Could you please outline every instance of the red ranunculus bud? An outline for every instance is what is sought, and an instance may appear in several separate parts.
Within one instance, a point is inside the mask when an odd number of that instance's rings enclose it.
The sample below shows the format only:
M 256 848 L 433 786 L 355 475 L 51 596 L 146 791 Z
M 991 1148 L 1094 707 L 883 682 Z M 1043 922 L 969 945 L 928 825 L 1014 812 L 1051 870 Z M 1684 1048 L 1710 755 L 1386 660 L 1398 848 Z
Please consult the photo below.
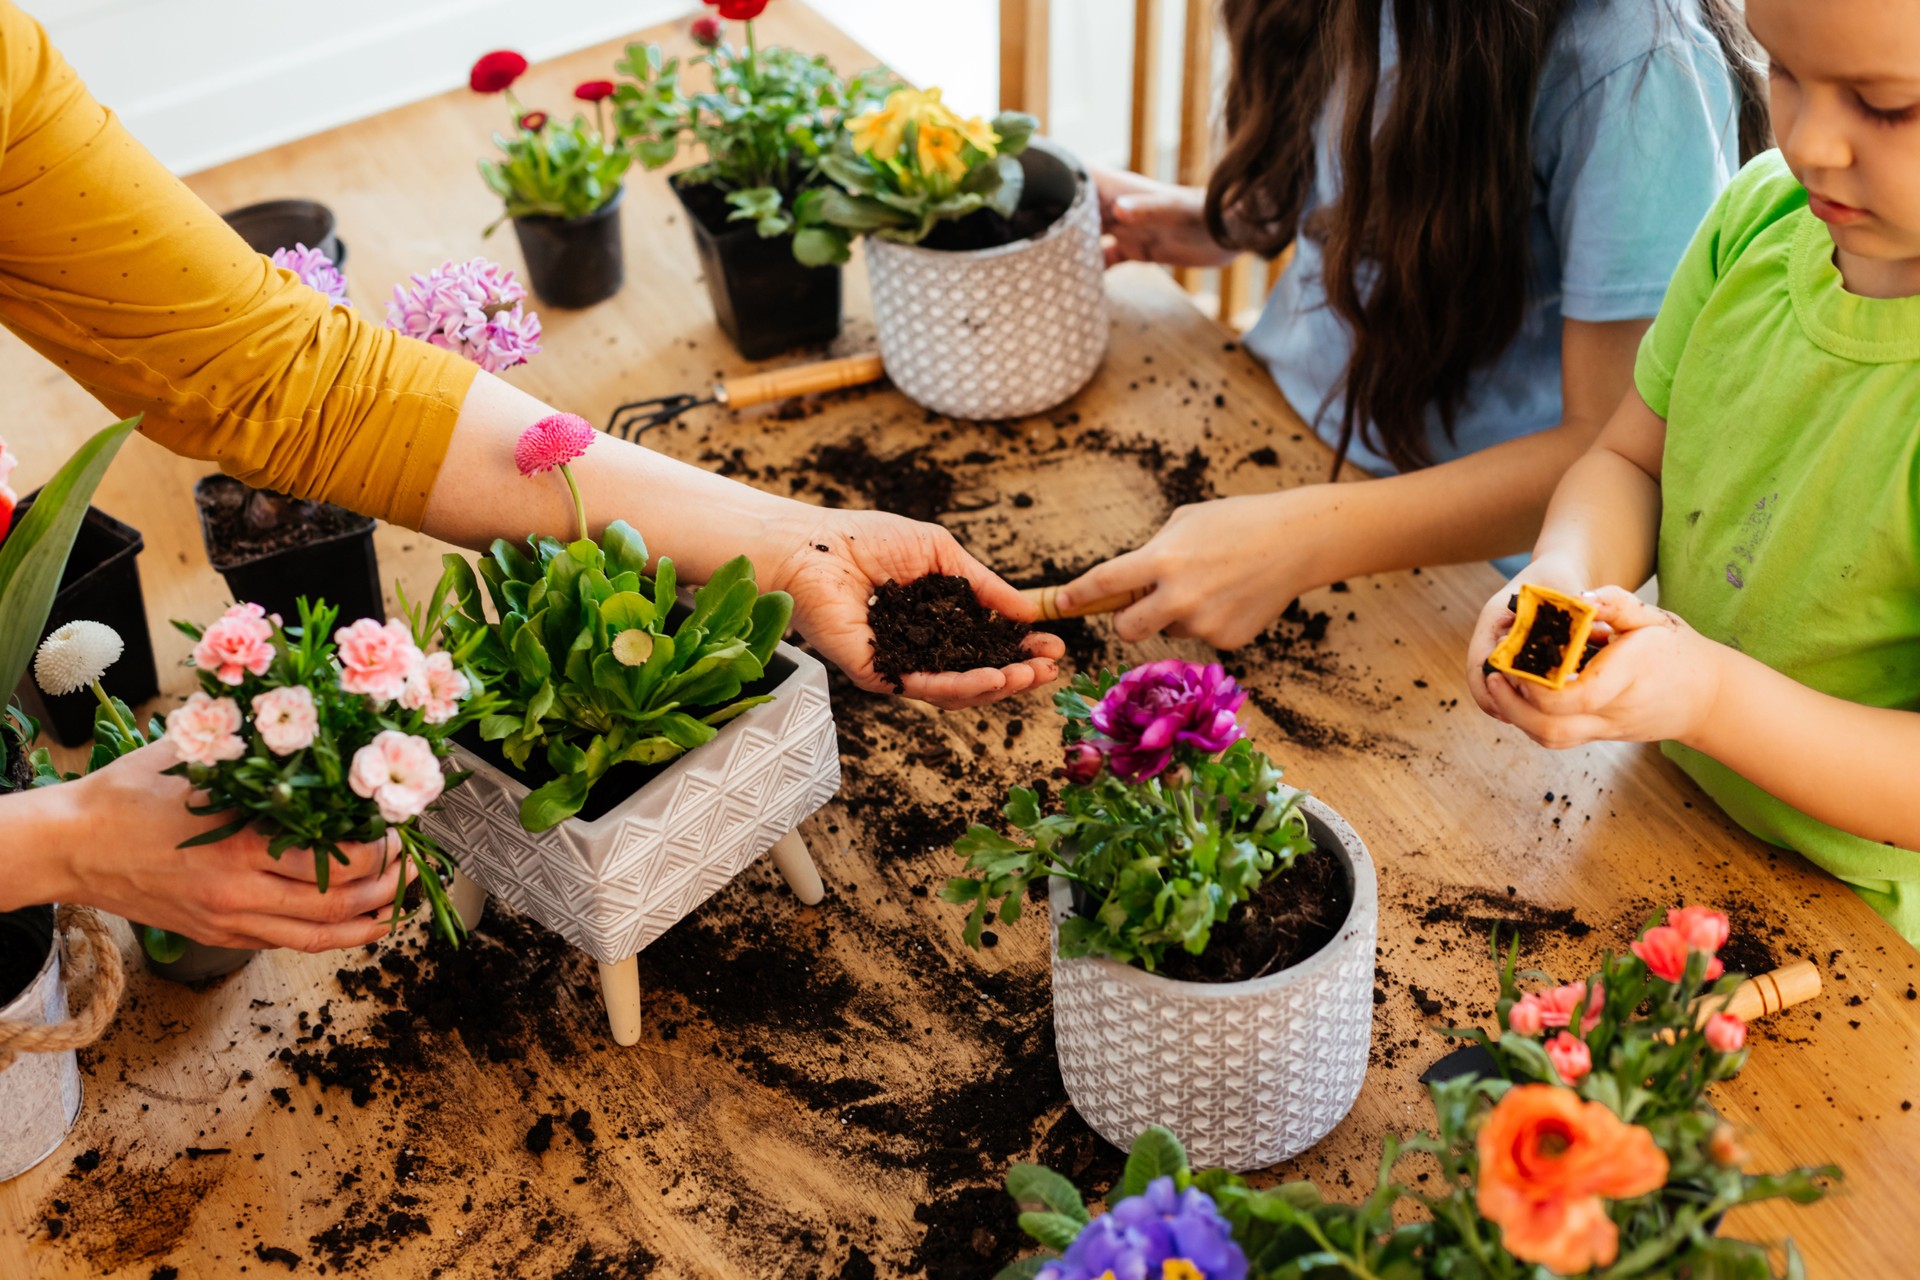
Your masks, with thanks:
M 710 15 L 706 15 L 693 20 L 690 29 L 690 34 L 695 42 L 705 48 L 714 48 L 720 43 L 721 31 L 719 19 Z
M 596 80 L 580 83 L 573 91 L 575 98 L 587 102 L 598 102 L 611 96 L 615 90 L 614 82 L 607 80 Z
M 767 6 L 768 0 L 704 0 L 704 2 L 717 8 L 722 18 L 738 21 L 749 21 L 759 16 Z
M 536 110 L 528 112 L 519 119 L 520 128 L 529 132 L 539 132 L 548 122 L 548 113 Z
M 487 53 L 477 60 L 470 71 L 469 84 L 474 91 L 482 93 L 496 93 L 508 89 L 529 67 L 525 56 L 509 50 L 500 50 Z
M 1105 758 L 1098 748 L 1089 743 L 1079 742 L 1067 748 L 1065 762 L 1062 773 L 1069 782 L 1080 785 L 1089 785 L 1098 778 L 1105 764 Z

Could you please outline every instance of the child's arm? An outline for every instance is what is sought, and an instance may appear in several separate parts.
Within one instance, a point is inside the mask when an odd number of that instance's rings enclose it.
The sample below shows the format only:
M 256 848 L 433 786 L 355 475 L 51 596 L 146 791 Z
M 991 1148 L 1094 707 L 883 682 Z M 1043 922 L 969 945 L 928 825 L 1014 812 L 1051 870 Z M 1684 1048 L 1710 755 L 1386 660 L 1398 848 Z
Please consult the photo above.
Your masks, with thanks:
M 1483 674 L 1483 663 L 1514 622 L 1507 603 L 1519 583 L 1528 582 L 1577 595 L 1600 583 L 1643 583 L 1653 571 L 1660 510 L 1659 475 L 1667 425 L 1634 390 L 1628 393 L 1590 449 L 1569 469 L 1552 496 L 1532 563 L 1488 602 L 1477 625 L 1469 649 L 1469 685 L 1477 704 L 1492 717 L 1506 719 L 1489 692 L 1489 682 L 1506 683 L 1503 676 Z
M 1844 832 L 1903 848 L 1920 848 L 1920 713 L 1870 707 L 1816 692 L 1744 654 L 1701 636 L 1683 621 L 1614 586 L 1590 594 L 1612 635 L 1603 652 L 1561 692 L 1490 678 L 1490 693 L 1501 716 L 1547 748 L 1570 748 L 1598 740 L 1677 741 L 1710 756 L 1785 803 Z

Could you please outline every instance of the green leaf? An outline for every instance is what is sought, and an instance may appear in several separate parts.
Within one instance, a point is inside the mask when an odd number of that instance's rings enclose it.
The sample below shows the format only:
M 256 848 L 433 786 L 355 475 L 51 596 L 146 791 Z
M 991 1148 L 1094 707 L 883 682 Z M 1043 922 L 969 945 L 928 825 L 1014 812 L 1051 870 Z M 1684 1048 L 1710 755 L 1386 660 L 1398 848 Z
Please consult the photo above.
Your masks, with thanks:
M 652 602 L 637 592 L 627 591 L 613 594 L 599 606 L 599 614 L 611 635 L 630 629 L 647 629 L 653 625 L 659 615 Z
M 1085 1222 L 1056 1213 L 1024 1212 L 1017 1217 L 1020 1227 L 1041 1244 L 1053 1249 L 1063 1251 L 1069 1247 L 1078 1235 Z
M 795 259 L 803 266 L 816 267 L 843 265 L 851 260 L 850 239 L 838 229 L 819 227 L 798 230 L 793 237 L 793 251 Z
M 1048 1262 L 1056 1260 L 1052 1255 L 1041 1255 L 1017 1260 L 1004 1267 L 994 1276 L 992 1280 L 1035 1280 L 1041 1270 Z
M 711 741 L 717 735 L 714 727 L 681 712 L 675 711 L 662 716 L 656 725 L 660 733 L 682 749 L 689 750 Z
M 552 664 L 540 637 L 540 624 L 547 614 L 543 611 L 528 622 L 513 638 L 510 650 L 516 669 L 520 675 L 532 684 L 548 681 L 552 674 Z
M 46 482 L 29 512 L 0 544 L 0 627 L 0 701 L 19 684 L 42 637 L 70 553 L 94 491 L 124 441 L 139 426 L 139 416 L 122 421 L 95 434 Z
M 1034 1164 L 1016 1163 L 1009 1170 L 1006 1183 L 1008 1193 L 1019 1205 L 1039 1205 L 1055 1214 L 1069 1218 L 1083 1225 L 1090 1220 L 1081 1195 L 1068 1179 L 1051 1169 Z
M 760 595 L 753 603 L 748 641 L 749 650 L 764 669 L 768 664 L 776 647 L 784 637 L 791 623 L 794 607 L 793 599 L 788 593 L 775 591 Z
M 523 828 L 532 833 L 544 832 L 577 814 L 585 801 L 590 784 L 584 774 L 570 774 L 555 779 L 532 791 L 522 802 L 519 815 Z
M 992 119 L 991 126 L 1000 139 L 997 149 L 998 155 L 1010 157 L 1018 155 L 1026 150 L 1038 126 L 1038 119 L 1030 114 L 1019 112 L 1004 112 Z
M 1187 1169 L 1187 1159 L 1184 1149 L 1172 1132 L 1162 1126 L 1152 1126 L 1143 1131 L 1135 1141 L 1127 1159 L 1118 1195 L 1122 1198 L 1143 1194 L 1154 1179 L 1164 1176 L 1175 1177 Z
M 634 527 L 623 520 L 615 520 L 605 527 L 600 542 L 613 573 L 628 572 L 644 577 L 649 559 L 649 552 L 643 537 Z
M 760 695 L 736 700 L 720 710 L 701 717 L 704 723 L 717 727 L 725 724 L 757 706 L 768 704 L 775 700 L 773 695 Z

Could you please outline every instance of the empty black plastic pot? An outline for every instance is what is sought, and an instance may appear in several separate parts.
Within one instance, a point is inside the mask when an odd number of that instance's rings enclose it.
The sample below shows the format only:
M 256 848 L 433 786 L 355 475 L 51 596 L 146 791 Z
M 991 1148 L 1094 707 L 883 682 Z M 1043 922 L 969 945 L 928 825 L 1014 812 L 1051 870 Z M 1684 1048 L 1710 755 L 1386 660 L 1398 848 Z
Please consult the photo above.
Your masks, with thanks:
M 749 222 L 728 223 L 730 208 L 719 190 L 708 184 L 683 186 L 676 178 L 671 185 L 687 211 L 717 322 L 745 359 L 764 360 L 799 347 L 822 345 L 837 337 L 842 324 L 842 272 L 838 266 L 808 267 L 794 259 L 792 236 L 762 238 Z
M 527 267 L 531 289 L 542 302 L 558 307 L 576 309 L 590 306 L 616 294 L 624 282 L 624 263 L 619 214 L 624 198 L 624 187 L 598 210 L 581 218 L 523 217 L 512 220 Z
M 338 607 L 342 625 L 364 617 L 386 617 L 374 539 L 375 519 L 343 512 L 348 527 L 297 546 L 245 557 L 232 557 L 225 547 L 217 547 L 210 513 L 223 503 L 245 501 L 249 489 L 225 474 L 204 477 L 194 489 L 208 559 L 223 576 L 235 601 L 256 603 L 292 624 L 299 616 L 297 601 L 302 597 Z
M 346 247 L 338 236 L 335 215 L 326 205 L 307 199 L 280 199 L 249 205 L 222 215 L 224 220 L 238 232 L 257 253 L 271 255 L 275 250 L 300 245 L 321 250 L 339 269 L 345 266 Z
M 90 620 L 111 626 L 125 642 L 122 655 L 100 681 L 106 692 L 135 708 L 158 694 L 157 670 L 137 561 L 145 543 L 139 530 L 89 506 L 76 537 L 42 638 L 67 622 Z M 18 689 L 21 703 L 63 747 L 77 746 L 91 740 L 98 700 L 90 690 L 58 696 L 43 695 L 29 672 Z M 38 490 L 19 505 L 16 518 L 23 518 L 38 495 Z

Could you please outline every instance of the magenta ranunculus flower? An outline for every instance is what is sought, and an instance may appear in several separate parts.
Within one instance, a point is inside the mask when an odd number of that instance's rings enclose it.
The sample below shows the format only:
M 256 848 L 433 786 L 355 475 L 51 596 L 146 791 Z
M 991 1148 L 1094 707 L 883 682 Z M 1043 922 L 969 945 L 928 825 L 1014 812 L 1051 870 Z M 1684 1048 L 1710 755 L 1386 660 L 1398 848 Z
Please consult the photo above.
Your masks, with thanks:
M 308 286 L 325 295 L 336 305 L 353 306 L 346 294 L 346 283 L 343 275 L 328 256 L 318 249 L 311 249 L 299 242 L 292 249 L 282 248 L 275 250 L 270 259 L 273 265 L 289 270 Z
M 527 293 L 511 271 L 481 257 L 462 262 L 448 261 L 427 274 L 412 274 L 409 286 L 396 286 L 387 310 L 387 327 L 465 357 L 489 372 L 498 372 L 522 363 L 540 350 L 541 329 L 537 316 L 520 306 Z
M 1127 782 L 1139 782 L 1158 776 L 1170 766 L 1177 748 L 1187 747 L 1211 754 L 1221 752 L 1246 735 L 1235 717 L 1247 695 L 1219 664 L 1201 665 L 1168 658 L 1127 671 L 1090 714 L 1113 772 Z

